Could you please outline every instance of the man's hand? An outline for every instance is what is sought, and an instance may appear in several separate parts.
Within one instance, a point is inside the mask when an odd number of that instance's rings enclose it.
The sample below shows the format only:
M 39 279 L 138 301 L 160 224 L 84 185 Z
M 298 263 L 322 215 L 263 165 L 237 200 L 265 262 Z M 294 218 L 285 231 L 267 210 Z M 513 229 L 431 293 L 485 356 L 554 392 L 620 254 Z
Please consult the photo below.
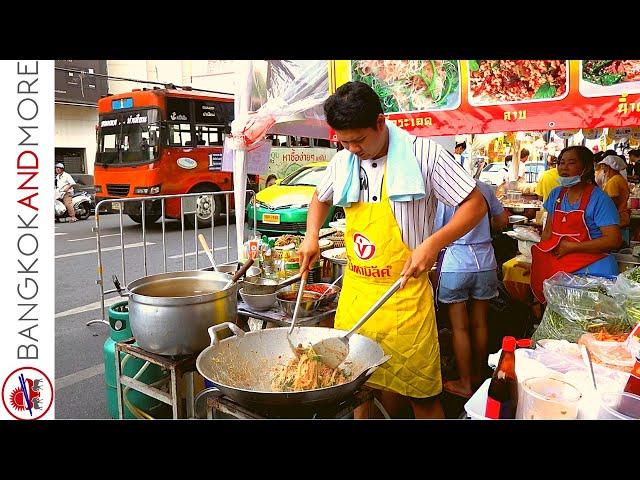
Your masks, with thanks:
M 300 273 L 304 273 L 305 271 L 309 270 L 311 265 L 319 258 L 319 245 L 318 238 L 314 236 L 305 236 L 305 238 L 301 245 L 299 249 L 300 267 Z
M 572 253 L 575 243 L 565 239 L 562 239 L 558 245 L 558 246 L 553 249 L 552 252 L 557 258 L 559 258 L 569 253 Z
M 411 255 L 407 260 L 401 274 L 404 277 L 400 287 L 403 288 L 411 276 L 415 278 L 424 273 L 429 271 L 436 262 L 439 250 L 432 247 L 428 240 L 419 245 L 416 249 L 412 251 Z

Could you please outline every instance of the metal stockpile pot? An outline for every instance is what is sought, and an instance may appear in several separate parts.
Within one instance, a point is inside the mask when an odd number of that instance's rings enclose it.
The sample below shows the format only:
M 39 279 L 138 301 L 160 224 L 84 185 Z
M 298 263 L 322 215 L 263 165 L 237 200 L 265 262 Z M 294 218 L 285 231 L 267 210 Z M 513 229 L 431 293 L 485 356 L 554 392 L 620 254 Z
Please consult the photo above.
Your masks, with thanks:
M 294 357 L 287 339 L 288 327 L 276 328 L 245 332 L 234 324 L 228 323 L 214 326 L 210 329 L 211 345 L 201 352 L 196 361 L 196 366 L 201 375 L 213 383 L 224 394 L 245 406 L 257 410 L 292 414 L 295 410 L 315 408 L 338 403 L 352 394 L 364 383 L 378 367 L 391 357 L 385 355 L 380 345 L 367 337 L 356 334 L 351 337 L 349 355 L 343 365 L 351 370 L 353 374 L 350 381 L 341 385 L 299 392 L 272 392 L 270 385 L 277 364 L 285 364 Z M 314 327 L 296 327 L 291 335 L 292 343 L 306 346 L 326 338 L 343 335 L 344 331 L 330 328 Z M 235 335 L 218 342 L 216 332 L 226 328 L 230 328 Z
M 337 248 L 322 252 L 321 256 L 327 261 L 331 263 L 332 272 L 330 280 L 328 283 L 331 283 L 344 274 L 346 266 L 348 262 L 347 259 L 340 259 L 334 258 L 332 254 L 338 251 L 344 251 L 344 248 L 341 249 Z M 343 280 L 342 279 L 336 284 L 341 287 Z
M 237 313 L 237 284 L 222 290 L 230 279 L 229 274 L 197 270 L 159 274 L 140 278 L 126 286 L 129 293 L 129 316 L 131 329 L 140 347 L 150 352 L 165 355 L 186 355 L 200 352 L 209 345 L 208 328 L 214 325 L 235 320 Z

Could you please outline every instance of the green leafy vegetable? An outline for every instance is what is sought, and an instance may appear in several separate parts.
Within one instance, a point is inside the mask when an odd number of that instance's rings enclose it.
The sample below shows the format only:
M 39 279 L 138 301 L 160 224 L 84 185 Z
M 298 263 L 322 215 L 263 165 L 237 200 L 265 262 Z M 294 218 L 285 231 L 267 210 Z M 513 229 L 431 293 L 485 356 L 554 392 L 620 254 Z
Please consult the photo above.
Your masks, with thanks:
M 469 60 L 468 62 L 470 71 L 478 71 L 479 69 L 479 65 L 477 60 Z
M 640 267 L 637 267 L 632 270 L 628 275 L 625 271 L 625 274 L 628 278 L 636 282 L 636 283 L 640 283 Z
M 556 87 L 548 83 L 543 83 L 536 92 L 533 97 L 535 99 L 541 99 L 554 98 L 556 95 Z

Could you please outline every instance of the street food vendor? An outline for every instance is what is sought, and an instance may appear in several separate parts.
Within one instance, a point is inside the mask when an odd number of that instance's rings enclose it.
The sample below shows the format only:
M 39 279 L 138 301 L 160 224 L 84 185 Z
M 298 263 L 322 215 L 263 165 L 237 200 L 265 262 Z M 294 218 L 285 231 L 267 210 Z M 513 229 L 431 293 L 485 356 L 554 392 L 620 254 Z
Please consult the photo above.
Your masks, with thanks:
M 318 233 L 327 216 L 331 204 L 343 207 L 346 215 L 345 243 L 348 262 L 335 319 L 335 328 L 347 330 L 402 276 L 402 287 L 360 328 L 359 333 L 377 341 L 392 358 L 373 374 L 369 382 L 386 411 L 393 417 L 402 416 L 411 408 L 416 418 L 442 418 L 444 414 L 438 396 L 442 390 L 439 347 L 432 292 L 428 274 L 441 249 L 473 228 L 487 213 L 485 202 L 474 181 L 445 149 L 429 139 L 415 137 L 385 120 L 380 99 L 373 89 L 361 82 L 347 82 L 327 99 L 324 106 L 327 122 L 335 131 L 338 140 L 345 148 L 333 157 L 314 195 L 308 212 L 306 236 L 300 248 L 301 272 L 305 272 L 319 254 Z M 431 234 L 438 200 L 459 208 L 445 227 Z M 367 413 L 359 411 L 355 414 L 360 418 Z
M 487 184 L 477 181 L 477 185 L 488 204 L 489 212 L 476 227 L 447 247 L 442 262 L 439 285 L 437 293 L 439 301 L 447 305 L 453 332 L 453 346 L 459 379 L 444 382 L 444 389 L 452 394 L 468 398 L 473 394 L 473 387 L 484 381 L 488 344 L 487 313 L 490 299 L 498 296 L 497 264 L 492 243 L 491 229 L 500 230 L 508 225 L 509 213 L 505 210 L 493 191 Z M 443 228 L 454 215 L 456 208 L 438 202 L 435 229 Z
M 593 153 L 585 146 L 571 146 L 562 150 L 558 158 L 558 167 L 560 186 L 551 191 L 544 205 L 548 215 L 540 243 L 532 247 L 531 287 L 535 297 L 544 304 L 543 281 L 558 272 L 585 274 L 600 276 L 613 276 L 619 274 L 615 258 L 608 253 L 620 247 L 622 241 L 619 223 L 619 216 L 615 204 L 600 188 L 595 187 L 593 157 Z
M 603 190 L 613 201 L 616 206 L 620 219 L 620 225 L 622 237 L 625 245 L 629 245 L 630 235 L 629 227 L 631 218 L 628 203 L 630 192 L 628 181 L 619 173 L 626 168 L 626 164 L 619 156 L 608 155 L 598 164 L 601 168 L 598 173 L 604 178 L 604 182 Z

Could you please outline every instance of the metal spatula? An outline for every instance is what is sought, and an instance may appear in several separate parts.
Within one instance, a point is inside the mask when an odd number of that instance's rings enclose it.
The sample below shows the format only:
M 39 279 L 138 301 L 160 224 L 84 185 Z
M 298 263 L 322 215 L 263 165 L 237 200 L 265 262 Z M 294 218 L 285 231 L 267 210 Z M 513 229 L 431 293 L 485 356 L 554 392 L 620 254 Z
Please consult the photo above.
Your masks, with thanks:
M 403 277 L 400 277 L 384 294 L 344 336 L 328 338 L 314 344 L 312 347 L 316 354 L 321 357 L 321 361 L 331 368 L 336 368 L 348 357 L 349 351 L 349 338 L 354 333 L 400 288 Z

